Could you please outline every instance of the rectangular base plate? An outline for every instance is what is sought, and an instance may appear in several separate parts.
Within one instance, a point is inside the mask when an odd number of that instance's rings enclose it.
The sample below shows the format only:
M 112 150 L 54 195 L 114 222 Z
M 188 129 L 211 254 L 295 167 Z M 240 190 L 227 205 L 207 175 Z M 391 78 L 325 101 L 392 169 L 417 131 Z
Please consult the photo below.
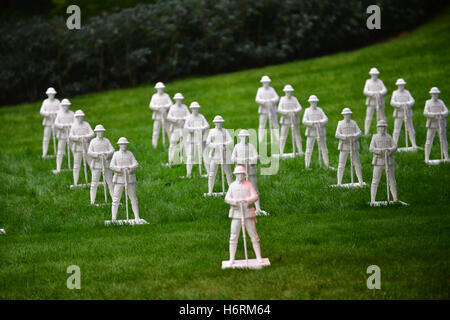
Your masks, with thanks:
M 435 160 L 430 160 L 427 162 L 425 162 L 426 164 L 431 165 L 437 165 L 441 163 L 450 162 L 450 160 L 441 159 L 437 159 Z
M 90 184 L 78 184 L 76 185 L 70 185 L 70 189 L 82 188 L 89 187 L 90 187 Z
M 397 201 L 381 201 L 369 202 L 368 204 L 371 206 L 376 206 L 376 207 L 380 206 L 397 205 L 399 204 L 402 205 L 406 206 L 410 204 L 407 203 L 399 200 Z
M 44 156 L 41 156 L 42 159 L 47 159 L 56 158 L 56 155 L 48 155 Z
M 256 259 L 240 260 L 235 260 L 233 264 L 231 264 L 229 260 L 223 261 L 222 262 L 222 269 L 226 269 L 231 268 L 233 269 L 238 268 L 259 269 L 266 266 L 270 266 L 270 262 L 268 258 L 264 258 L 263 257 L 262 262 L 258 262 L 258 260 Z
M 113 220 L 115 221 L 110 220 L 106 220 L 105 222 L 105 226 L 114 225 L 138 225 L 149 224 L 145 219 L 141 219 L 137 220 L 133 219 L 128 219 L 130 220 Z
M 336 184 L 330 185 L 330 187 L 337 188 L 362 188 L 367 186 L 367 185 L 364 181 L 362 184 L 358 183 L 354 183 Z
M 50 171 L 54 174 L 57 174 L 63 172 L 71 172 L 72 170 L 73 169 L 64 168 L 66 169 L 61 169 L 59 172 L 55 169 Z
M 417 147 L 399 147 L 401 148 L 397 148 L 397 152 L 414 152 L 419 150 L 423 150 L 423 148 Z
M 298 153 L 296 152 L 295 154 L 293 153 L 274 154 L 270 155 L 273 156 L 271 157 L 284 159 L 289 158 L 300 157 L 304 156 L 304 153 Z
M 208 197 L 212 196 L 215 197 L 225 196 L 226 194 L 226 192 L 214 192 L 210 194 L 206 193 L 203 194 L 204 197 Z

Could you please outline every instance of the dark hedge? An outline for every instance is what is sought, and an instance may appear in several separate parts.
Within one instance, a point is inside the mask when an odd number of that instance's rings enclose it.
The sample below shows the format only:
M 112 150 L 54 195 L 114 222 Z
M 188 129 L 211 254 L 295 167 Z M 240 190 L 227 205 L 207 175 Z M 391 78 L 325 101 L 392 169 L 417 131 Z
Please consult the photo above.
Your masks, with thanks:
M 113 14 L 94 16 L 84 20 L 81 7 L 81 30 L 67 30 L 65 16 L 46 19 L 37 17 L 24 21 L 0 23 L 0 105 L 39 100 L 45 97 L 44 92 L 48 86 L 54 86 L 61 98 L 92 91 L 131 86 L 158 81 L 164 81 L 183 76 L 224 72 L 305 58 L 358 47 L 411 28 L 433 15 L 445 3 L 440 0 L 419 1 L 415 0 L 365 1 L 353 0 L 343 1 L 321 0 L 262 0 L 256 1 L 164 0 L 149 4 L 142 4 Z M 371 4 L 377 4 L 382 8 L 381 21 L 381 30 L 367 30 L 366 25 L 366 7 Z

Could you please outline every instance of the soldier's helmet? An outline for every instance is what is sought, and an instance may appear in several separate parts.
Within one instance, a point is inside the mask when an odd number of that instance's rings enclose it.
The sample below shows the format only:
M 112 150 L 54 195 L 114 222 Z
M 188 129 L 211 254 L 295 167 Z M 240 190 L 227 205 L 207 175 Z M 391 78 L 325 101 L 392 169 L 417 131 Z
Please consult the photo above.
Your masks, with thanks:
M 106 131 L 104 127 L 102 126 L 104 125 L 99 124 L 97 125 L 96 126 L 94 130 L 94 132 L 100 131 L 104 131 L 102 132 Z
M 129 144 L 129 142 L 126 137 L 120 137 L 117 143 L 118 145 L 125 144 Z
M 55 94 L 57 93 L 55 89 L 53 87 L 49 87 L 46 91 L 45 93 L 48 94 Z
M 271 80 L 268 76 L 264 75 L 261 79 L 260 82 L 262 83 L 267 82 L 271 82 Z
M 216 117 L 215 115 L 213 122 L 216 123 L 222 123 L 224 122 L 224 118 L 223 120 L 222 116 L 218 115 Z
M 61 106 L 70 106 L 71 104 L 71 103 L 68 99 L 64 98 L 60 103 Z
M 184 96 L 180 93 L 176 93 L 174 96 L 174 100 L 180 100 L 184 99 Z
M 284 92 L 290 92 L 294 91 L 294 88 L 289 84 L 287 84 L 283 89 Z
M 387 127 L 387 122 L 384 120 L 379 120 L 377 123 L 377 127 Z
M 377 68 L 374 67 L 370 69 L 369 73 L 370 75 L 375 74 L 377 75 L 380 74 L 380 73 Z
M 399 78 L 396 82 L 395 84 L 398 85 L 406 85 L 406 83 L 404 79 L 403 78 Z
M 74 115 L 76 117 L 84 117 L 85 115 L 83 111 L 79 109 L 78 111 L 77 109 Z
M 155 86 L 155 89 L 161 89 L 165 88 L 165 85 L 161 82 L 157 82 Z
M 248 130 L 244 129 L 240 131 L 238 135 L 238 137 L 248 137 L 249 135 L 249 134 Z
M 432 87 L 429 92 L 431 94 L 439 94 L 440 92 L 440 90 L 436 87 Z
M 199 106 L 198 102 L 194 101 L 190 104 L 190 107 L 188 108 L 193 109 L 197 108 L 196 109 L 200 108 L 200 104 Z
M 317 102 L 320 100 L 316 97 L 318 96 L 312 95 L 311 95 L 308 100 L 308 102 L 313 102 L 313 101 Z
M 236 166 L 233 172 L 233 174 L 237 175 L 238 174 L 246 174 L 246 170 L 244 166 L 239 165 L 237 166 Z
M 351 109 L 346 107 L 346 108 L 343 109 L 341 113 L 343 115 L 348 114 L 352 114 L 352 113 Z

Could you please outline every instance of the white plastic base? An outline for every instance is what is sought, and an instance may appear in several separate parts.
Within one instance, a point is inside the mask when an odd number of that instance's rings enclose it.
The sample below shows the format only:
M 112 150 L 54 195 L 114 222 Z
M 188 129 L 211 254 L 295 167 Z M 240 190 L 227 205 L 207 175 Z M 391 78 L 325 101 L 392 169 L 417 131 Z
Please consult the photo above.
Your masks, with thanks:
M 399 147 L 401 148 L 397 148 L 397 152 L 415 152 L 419 150 L 423 150 L 423 148 L 419 147 Z
M 431 160 L 427 161 L 429 162 L 425 161 L 426 164 L 431 165 L 437 165 L 441 163 L 443 163 L 450 162 L 450 160 L 441 159 L 437 159 L 435 160 Z
M 133 219 L 128 219 L 130 220 L 106 220 L 105 222 L 105 226 L 116 225 L 140 225 L 149 224 L 145 219 L 141 219 L 137 220 Z
M 100 207 L 107 206 L 111 206 L 111 203 L 94 203 L 90 205 L 93 206 Z
M 216 197 L 225 196 L 226 194 L 226 192 L 214 192 L 210 194 L 208 193 L 204 193 L 203 196 L 205 197 L 209 197 L 211 196 Z
M 400 204 L 406 206 L 410 205 L 409 204 L 405 202 L 399 200 L 397 201 L 381 201 L 369 202 L 368 204 L 371 206 L 377 206 L 375 207 L 381 206 L 396 205 Z
M 81 188 L 90 187 L 90 184 L 78 184 L 76 185 L 70 185 L 70 189 L 74 189 Z
M 45 156 L 41 156 L 42 159 L 49 159 L 54 158 L 57 156 L 55 155 L 47 155 Z
M 64 169 L 62 169 L 59 171 L 56 170 L 56 169 L 50 171 L 54 174 L 58 174 L 62 172 L 70 172 L 74 170 L 66 168 Z
M 5 229 L 0 229 L 0 235 L 6 235 L 6 233 Z
M 362 188 L 368 186 L 365 182 L 361 183 L 354 183 L 336 184 L 330 185 L 330 187 L 337 188 Z
M 238 268 L 259 269 L 266 266 L 270 266 L 270 262 L 268 258 L 263 258 L 261 262 L 260 261 L 259 263 L 257 259 L 239 260 L 235 260 L 233 264 L 228 260 L 224 261 L 222 261 L 222 269 L 229 269 L 229 268 L 233 269 Z
M 300 157 L 304 156 L 304 153 L 298 153 L 296 152 L 295 154 L 293 153 L 274 154 L 271 155 L 273 156 L 271 157 L 284 159 L 289 158 Z

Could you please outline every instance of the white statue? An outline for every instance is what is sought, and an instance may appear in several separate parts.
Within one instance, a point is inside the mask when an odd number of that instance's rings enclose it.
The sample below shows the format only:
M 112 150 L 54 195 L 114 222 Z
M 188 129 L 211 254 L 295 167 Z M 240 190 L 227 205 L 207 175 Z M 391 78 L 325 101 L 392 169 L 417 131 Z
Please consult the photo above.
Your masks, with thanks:
M 57 130 L 56 134 L 58 141 L 58 147 L 56 161 L 56 170 L 53 170 L 53 173 L 57 173 L 61 172 L 62 161 L 65 153 L 66 145 L 67 147 L 68 169 L 71 170 L 70 155 L 70 150 L 69 135 L 71 127 L 74 121 L 74 111 L 69 110 L 70 102 L 68 99 L 63 99 L 60 104 L 60 110 L 57 115 L 55 119 L 55 127 Z
M 393 92 L 391 99 L 391 104 L 394 108 L 394 112 L 393 115 L 395 119 L 393 137 L 394 141 L 398 146 L 398 140 L 401 132 L 402 124 L 404 124 L 405 128 L 405 146 L 402 150 L 398 149 L 398 151 L 410 151 L 417 149 L 415 138 L 415 133 L 413 125 L 412 114 L 413 116 L 412 107 L 415 102 L 409 91 L 405 89 L 406 82 L 400 78 L 396 82 L 398 89 Z M 409 149 L 408 144 L 408 134 L 413 148 Z
M 56 156 L 56 146 L 55 129 L 54 124 L 56 116 L 59 110 L 60 101 L 55 98 L 56 93 L 55 88 L 49 87 L 46 92 L 48 98 L 44 100 L 40 109 L 40 113 L 44 118 L 42 123 L 44 127 L 43 139 L 42 150 L 42 156 L 43 158 L 47 157 L 48 148 L 51 135 L 53 140 L 53 149 Z
M 195 159 L 195 152 L 198 156 L 200 176 L 202 174 L 202 157 L 207 173 L 209 169 L 209 160 L 206 149 L 206 131 L 210 126 L 203 115 L 199 113 L 200 105 L 195 101 L 191 103 L 190 108 L 193 112 L 187 118 L 184 124 L 184 130 L 182 139 L 186 141 L 187 157 L 186 165 L 187 177 L 191 177 L 192 170 Z
M 222 261 L 222 269 L 227 268 L 260 268 L 264 266 L 271 265 L 268 258 L 263 259 L 261 254 L 260 241 L 256 228 L 256 214 L 252 204 L 258 199 L 258 195 L 252 184 L 245 180 L 246 171 L 243 166 L 236 166 L 234 173 L 237 180 L 230 184 L 229 188 L 224 201 L 230 205 L 229 216 L 232 220 L 229 244 L 229 253 L 230 257 L 228 261 Z M 245 260 L 235 260 L 235 257 L 240 231 L 242 229 L 245 257 Z M 250 237 L 256 257 L 256 259 L 248 259 L 246 238 L 247 233 Z
M 264 140 L 266 129 L 267 120 L 269 119 L 269 124 L 271 137 L 271 141 L 273 141 L 272 133 L 273 131 L 275 135 L 276 141 L 279 141 L 279 129 L 277 119 L 277 109 L 276 104 L 279 99 L 279 97 L 274 89 L 270 85 L 271 79 L 267 76 L 263 76 L 260 81 L 262 83 L 262 87 L 258 88 L 256 96 L 255 101 L 259 106 L 258 110 L 259 116 L 259 130 L 258 128 L 259 143 L 261 144 Z
M 381 178 L 383 170 L 385 170 L 387 193 L 387 204 L 391 203 L 389 189 L 390 189 L 393 198 L 393 202 L 398 202 L 397 194 L 397 190 L 395 176 L 395 165 L 394 154 L 397 149 L 397 147 L 393 139 L 386 131 L 387 124 L 385 120 L 380 120 L 377 124 L 377 134 L 374 134 L 370 144 L 369 151 L 373 153 L 373 157 L 372 164 L 374 165 L 371 189 L 371 205 L 380 205 L 376 200 L 377 189 Z
M 213 188 L 219 164 L 221 167 L 221 171 L 222 193 L 217 193 L 224 195 L 226 190 L 225 188 L 224 173 L 225 173 L 228 185 L 230 185 L 232 181 L 231 160 L 231 149 L 233 146 L 234 142 L 228 131 L 222 127 L 224 120 L 220 115 L 216 115 L 213 121 L 216 127 L 209 131 L 206 142 L 207 147 L 210 149 L 210 163 L 208 185 L 208 191 L 207 195 L 209 196 L 213 195 Z
M 0 235 L 6 235 L 6 232 L 4 228 L 0 229 Z
M 240 130 L 238 137 L 240 138 L 240 142 L 237 144 L 235 146 L 231 156 L 231 161 L 237 165 L 235 166 L 243 166 L 246 170 L 246 175 L 245 179 L 250 182 L 251 182 L 254 188 L 259 195 L 257 184 L 257 168 L 258 154 L 256 149 L 249 141 L 249 134 L 248 130 Z M 261 210 L 259 196 L 255 202 L 256 212 L 257 215 L 267 215 L 267 211 Z
M 344 117 L 344 120 L 339 121 L 338 124 L 335 135 L 339 141 L 338 150 L 340 151 L 338 168 L 337 173 L 337 185 L 341 187 L 344 171 L 349 154 L 350 156 L 351 184 L 344 185 L 350 187 L 357 186 L 363 186 L 364 184 L 362 174 L 362 169 L 359 154 L 359 150 L 360 148 L 358 140 L 362 135 L 362 133 L 356 122 L 351 119 L 352 111 L 348 108 L 344 108 L 341 113 Z M 359 184 L 358 185 L 354 184 L 353 169 L 355 169 Z
M 81 163 L 83 160 L 83 165 L 85 180 L 86 184 L 82 186 L 88 186 L 89 184 L 88 180 L 87 165 L 87 151 L 89 144 L 90 140 L 94 137 L 94 133 L 91 127 L 88 122 L 84 121 L 83 122 L 85 114 L 82 110 L 77 110 L 74 115 L 75 119 L 70 131 L 69 138 L 71 143 L 72 151 L 74 159 L 73 170 L 73 176 L 74 182 L 73 187 L 78 186 L 78 182 L 79 174 Z
M 328 152 L 326 142 L 326 130 L 324 126 L 329 122 L 327 117 L 321 108 L 316 105 L 319 100 L 315 95 L 311 95 L 308 100 L 310 106 L 305 110 L 302 121 L 306 128 L 305 136 L 307 137 L 305 160 L 305 164 L 306 168 L 309 168 L 315 141 L 317 140 L 318 148 L 318 154 L 319 164 L 321 165 L 322 158 L 327 169 L 329 166 Z
M 103 177 L 103 183 L 105 204 L 107 201 L 107 193 L 106 188 L 108 185 L 109 192 L 112 200 L 114 187 L 112 181 L 112 172 L 110 168 L 110 160 L 115 150 L 109 140 L 104 137 L 105 128 L 100 124 L 95 127 L 94 132 L 96 133 L 97 137 L 91 140 L 89 146 L 87 154 L 91 160 L 90 165 L 92 175 L 90 187 L 90 202 L 93 206 L 95 202 L 98 185 L 101 174 Z
M 114 172 L 113 182 L 114 184 L 114 188 L 112 206 L 112 221 L 116 220 L 118 208 L 124 187 L 125 187 L 126 215 L 126 220 L 129 221 L 128 208 L 128 198 L 130 199 L 134 216 L 136 221 L 140 221 L 139 215 L 138 202 L 136 192 L 136 177 L 134 173 L 138 167 L 138 163 L 135 158 L 132 152 L 128 151 L 127 149 L 129 142 L 125 137 L 121 137 L 117 143 L 120 149 L 119 151 L 114 152 L 110 165 L 110 169 Z
M 166 120 L 168 110 L 173 103 L 172 102 L 169 95 L 163 91 L 165 87 L 162 82 L 158 82 L 155 86 L 157 93 L 153 94 L 149 104 L 149 108 L 154 111 L 152 117 L 154 121 L 153 127 L 152 144 L 153 148 L 157 147 L 159 136 L 160 130 L 162 131 L 163 141 L 163 145 L 165 145 L 165 131 L 169 137 L 169 125 Z
M 427 131 L 427 135 L 425 147 L 425 162 L 430 164 L 433 163 L 438 163 L 442 161 L 449 161 L 448 150 L 448 143 L 446 133 L 446 121 L 445 117 L 447 117 L 449 112 L 447 108 L 442 100 L 438 98 L 440 91 L 436 86 L 430 89 L 431 99 L 427 100 L 425 105 L 424 114 L 428 119 L 426 123 Z M 431 149 L 436 132 L 438 133 L 440 142 L 440 147 L 441 155 L 440 160 L 434 160 L 430 161 L 430 155 Z
M 382 81 L 378 79 L 379 71 L 375 68 L 371 68 L 369 73 L 371 77 L 370 79 L 366 80 L 363 92 L 364 95 L 366 95 L 366 103 L 367 107 L 365 123 L 365 135 L 369 134 L 371 123 L 375 109 L 377 113 L 377 121 L 382 120 L 386 120 L 385 113 L 384 114 L 385 102 L 384 97 L 387 92 L 386 88 Z
M 184 98 L 181 93 L 176 93 L 174 97 L 175 103 L 171 106 L 167 115 L 167 119 L 170 124 L 169 126 L 170 138 L 170 143 L 168 155 L 168 163 L 170 167 L 173 163 L 173 161 L 176 149 L 177 144 L 179 143 L 180 155 L 181 162 L 183 162 L 183 132 L 185 121 L 189 118 L 190 113 L 186 105 L 182 104 Z
M 293 156 L 296 156 L 295 146 L 297 146 L 299 156 L 303 154 L 302 147 L 302 140 L 299 127 L 299 113 L 301 112 L 302 108 L 296 97 L 291 94 L 294 90 L 292 86 L 288 84 L 284 88 L 285 96 L 281 98 L 278 107 L 278 112 L 281 114 L 280 123 L 282 125 L 281 129 L 280 146 L 280 154 L 283 155 L 286 142 L 289 130 L 291 128 L 292 140 Z

